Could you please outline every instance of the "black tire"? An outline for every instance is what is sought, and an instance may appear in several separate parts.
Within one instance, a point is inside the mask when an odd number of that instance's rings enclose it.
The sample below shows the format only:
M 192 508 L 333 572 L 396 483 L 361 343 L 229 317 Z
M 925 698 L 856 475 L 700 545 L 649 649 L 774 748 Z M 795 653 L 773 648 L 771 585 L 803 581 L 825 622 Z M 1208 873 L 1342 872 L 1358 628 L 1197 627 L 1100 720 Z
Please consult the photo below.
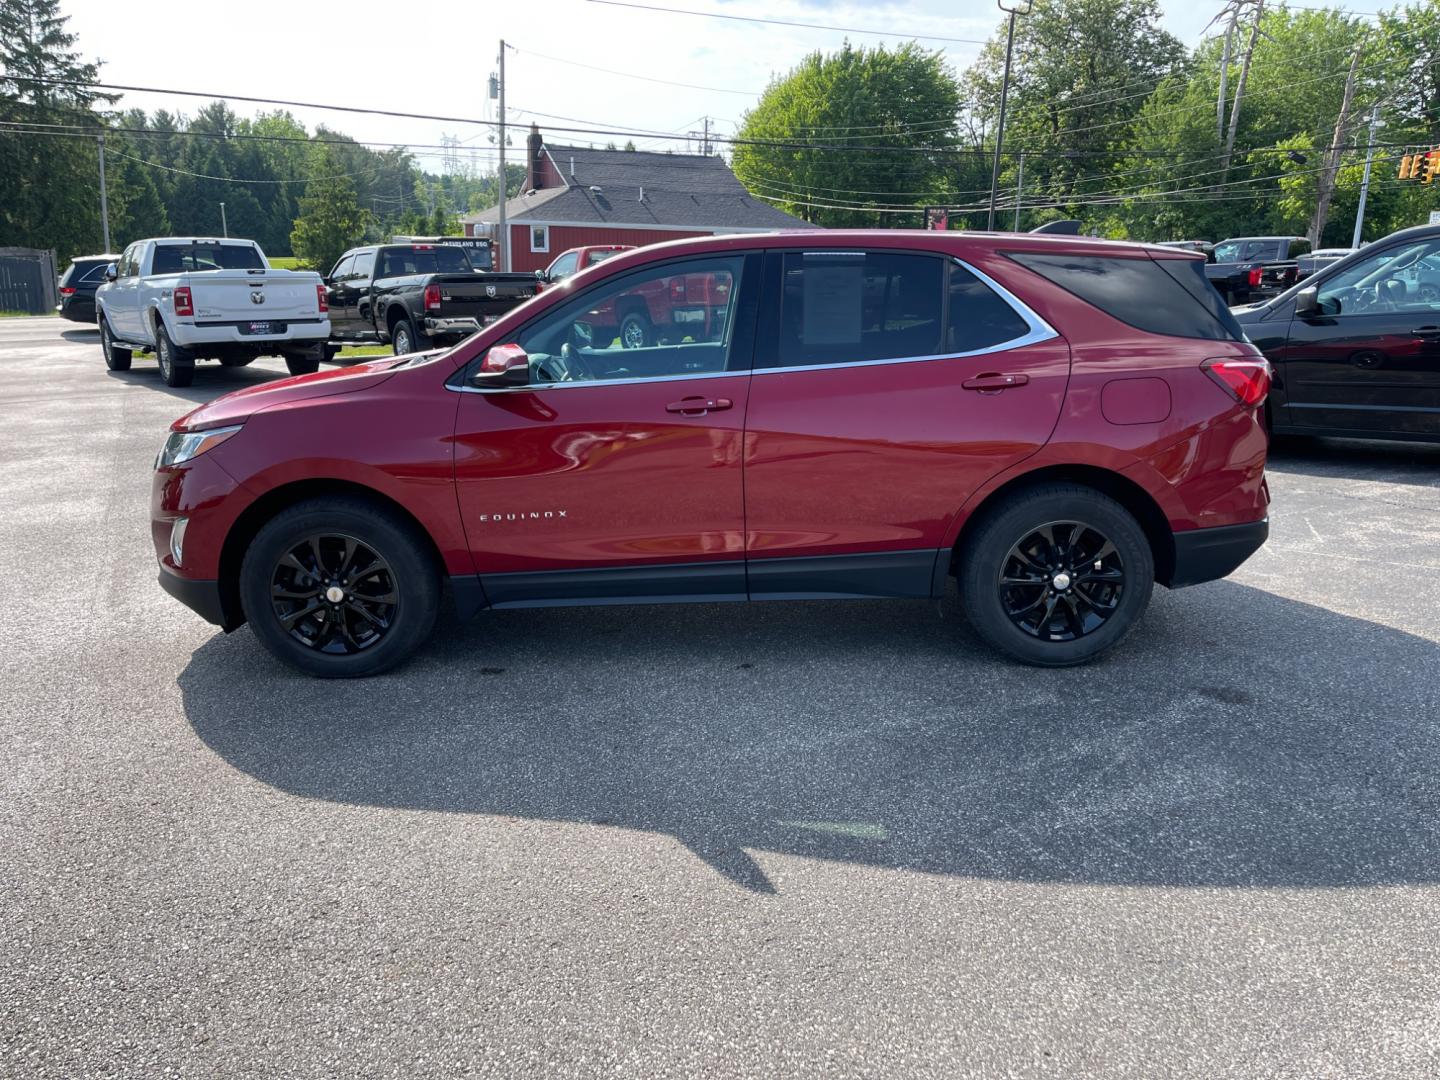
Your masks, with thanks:
M 1095 658 L 1124 639 L 1146 608 L 1153 588 L 1154 561 L 1149 542 L 1137 520 L 1114 499 L 1080 484 L 1055 483 L 1020 491 L 985 511 L 960 552 L 958 575 L 963 609 L 980 637 L 993 647 L 1022 662 L 1043 667 L 1072 666 Z
M 252 355 L 241 355 L 231 354 L 229 355 L 223 355 L 218 358 L 220 363 L 224 367 L 235 368 L 247 366 L 253 362 L 256 357 Z
M 284 358 L 289 374 L 295 376 L 315 373 L 319 369 L 320 355 L 318 351 L 307 354 L 288 354 Z
M 413 321 L 407 316 L 401 316 L 391 328 L 392 350 L 395 355 L 402 355 L 417 352 L 419 337 Z
M 623 348 L 631 349 L 648 347 L 655 343 L 652 325 L 647 315 L 642 312 L 632 310 L 622 317 L 619 327 L 619 338 Z
M 193 380 L 195 369 L 195 363 L 192 356 L 176 347 L 168 336 L 163 324 L 157 321 L 155 334 L 156 338 L 156 356 L 162 379 L 168 387 L 181 388 L 190 386 Z
M 240 573 L 240 597 L 246 617 L 257 638 L 277 658 L 306 673 L 327 679 L 375 675 L 407 659 L 431 635 L 441 595 L 440 572 L 424 537 L 413 524 L 390 509 L 349 495 L 310 499 L 280 512 L 260 529 L 244 555 Z M 348 579 L 343 575 L 348 541 L 357 545 L 349 554 L 361 573 Z M 364 552 L 372 553 L 385 568 L 371 576 L 364 571 L 377 565 Z M 336 603 L 329 582 L 345 594 Z M 310 543 L 311 537 L 319 537 L 318 555 Z M 303 596 L 314 585 L 315 595 Z M 293 591 L 282 596 L 276 589 Z
M 98 322 L 102 352 L 108 369 L 114 371 L 126 371 L 131 368 L 132 358 L 132 350 L 117 347 L 114 343 L 106 320 L 100 318 Z

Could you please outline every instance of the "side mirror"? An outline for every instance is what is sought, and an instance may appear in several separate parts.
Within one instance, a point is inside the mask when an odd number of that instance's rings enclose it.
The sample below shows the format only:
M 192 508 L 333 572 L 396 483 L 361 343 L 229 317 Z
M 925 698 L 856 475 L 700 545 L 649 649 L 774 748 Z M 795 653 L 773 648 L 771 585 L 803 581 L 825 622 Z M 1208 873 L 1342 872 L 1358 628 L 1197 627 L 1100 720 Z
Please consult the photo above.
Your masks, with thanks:
M 542 270 L 538 270 L 534 272 L 538 283 L 542 284 L 550 284 L 550 279 L 546 271 Z
M 105 281 L 110 282 L 115 281 L 117 277 L 116 268 L 116 264 L 112 262 L 107 265 L 103 275 Z
M 1299 291 L 1296 296 L 1295 305 L 1295 315 L 1302 318 L 1316 315 L 1319 311 L 1317 286 L 1310 286 Z
M 471 384 L 479 387 L 518 386 L 528 385 L 529 380 L 529 356 L 518 344 L 504 344 L 490 347 L 482 360 L 480 366 L 471 376 Z

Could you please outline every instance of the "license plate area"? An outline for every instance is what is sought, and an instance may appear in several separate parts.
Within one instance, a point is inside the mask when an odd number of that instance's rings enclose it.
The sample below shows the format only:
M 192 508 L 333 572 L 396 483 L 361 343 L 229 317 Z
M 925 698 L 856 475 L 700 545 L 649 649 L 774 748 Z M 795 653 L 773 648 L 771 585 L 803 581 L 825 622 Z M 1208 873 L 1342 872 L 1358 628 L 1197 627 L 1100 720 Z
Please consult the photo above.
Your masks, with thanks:
M 272 320 L 258 320 L 240 324 L 239 328 L 242 335 L 258 335 L 263 336 L 284 333 L 286 329 L 286 323 Z

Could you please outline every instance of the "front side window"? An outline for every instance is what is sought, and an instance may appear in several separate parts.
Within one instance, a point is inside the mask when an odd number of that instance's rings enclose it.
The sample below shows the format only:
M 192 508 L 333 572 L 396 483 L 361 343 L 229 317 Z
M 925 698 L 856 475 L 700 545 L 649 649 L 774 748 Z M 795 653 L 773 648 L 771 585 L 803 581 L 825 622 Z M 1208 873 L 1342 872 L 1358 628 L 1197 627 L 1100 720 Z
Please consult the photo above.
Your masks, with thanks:
M 558 282 L 573 274 L 576 269 L 577 255 L 573 252 L 562 256 L 553 263 L 548 275 L 552 282 Z
M 878 361 L 938 355 L 944 347 L 942 322 L 946 289 L 945 260 L 929 255 L 883 252 L 820 251 L 784 253 L 782 260 L 779 341 L 771 366 L 783 368 Z
M 667 263 L 592 286 L 522 330 L 516 341 L 530 357 L 530 382 L 534 385 L 713 374 L 747 366 L 749 357 L 736 350 L 736 302 L 741 286 L 744 255 Z
M 549 252 L 548 235 L 548 226 L 532 226 L 530 230 L 530 250 L 534 253 Z
M 342 257 L 332 269 L 330 276 L 330 280 L 338 283 L 348 280 L 349 275 L 353 267 L 354 257 L 349 255 Z
M 1317 289 L 1317 305 L 1321 315 L 1336 316 L 1413 312 L 1428 315 L 1440 312 L 1440 238 L 1417 241 L 1360 258 L 1325 280 Z

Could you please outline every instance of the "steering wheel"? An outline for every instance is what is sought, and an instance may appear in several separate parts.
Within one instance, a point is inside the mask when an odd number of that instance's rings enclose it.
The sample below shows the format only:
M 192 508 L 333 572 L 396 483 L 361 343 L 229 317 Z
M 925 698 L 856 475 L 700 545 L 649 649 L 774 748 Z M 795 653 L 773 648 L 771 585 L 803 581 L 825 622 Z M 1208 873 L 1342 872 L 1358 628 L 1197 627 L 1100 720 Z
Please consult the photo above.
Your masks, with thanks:
M 559 355 L 547 355 L 534 362 L 533 369 L 538 381 L 548 383 L 587 381 L 594 378 L 581 354 L 568 343 L 564 343 Z

